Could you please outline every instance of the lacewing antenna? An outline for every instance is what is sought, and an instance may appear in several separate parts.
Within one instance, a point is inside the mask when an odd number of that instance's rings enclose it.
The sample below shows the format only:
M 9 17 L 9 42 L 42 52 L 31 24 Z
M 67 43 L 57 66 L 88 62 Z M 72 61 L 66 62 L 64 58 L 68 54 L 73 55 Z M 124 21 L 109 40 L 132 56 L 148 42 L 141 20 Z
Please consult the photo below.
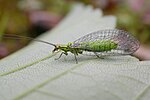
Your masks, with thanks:
M 6 34 L 5 33 L 2 37 L 4 38 L 17 39 L 25 38 L 26 39 L 35 41 L 40 42 L 51 45 L 55 47 L 56 47 L 56 45 L 52 43 L 47 42 L 42 40 L 36 39 L 29 37 L 16 35 Z

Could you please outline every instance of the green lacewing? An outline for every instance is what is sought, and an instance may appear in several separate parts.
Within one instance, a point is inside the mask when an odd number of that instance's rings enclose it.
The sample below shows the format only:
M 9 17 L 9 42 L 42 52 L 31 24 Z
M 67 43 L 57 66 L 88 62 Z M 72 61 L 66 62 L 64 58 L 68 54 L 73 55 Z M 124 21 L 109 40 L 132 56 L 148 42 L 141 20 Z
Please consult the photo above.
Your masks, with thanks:
M 68 55 L 68 52 L 70 52 L 75 55 L 74 56 L 76 61 L 76 63 L 78 63 L 77 59 L 76 55 L 77 56 L 80 54 L 84 54 L 84 52 L 89 52 L 89 53 L 98 57 L 104 56 L 119 55 L 128 55 L 134 53 L 140 46 L 140 45 L 139 41 L 135 38 L 129 33 L 125 31 L 117 29 L 104 29 L 106 30 L 101 30 L 94 32 L 93 32 L 82 37 L 78 39 L 73 42 L 68 42 L 70 43 L 63 45 L 65 44 L 61 44 L 59 45 L 55 44 L 40 40 L 31 38 L 29 37 L 20 36 L 16 35 L 7 35 L 7 34 L 3 37 L 10 38 L 25 38 L 27 39 L 36 41 L 48 44 L 54 46 L 54 48 L 52 52 L 61 51 L 62 51 L 60 55 L 57 59 L 61 58 L 62 55 Z M 87 54 L 88 56 L 88 53 Z

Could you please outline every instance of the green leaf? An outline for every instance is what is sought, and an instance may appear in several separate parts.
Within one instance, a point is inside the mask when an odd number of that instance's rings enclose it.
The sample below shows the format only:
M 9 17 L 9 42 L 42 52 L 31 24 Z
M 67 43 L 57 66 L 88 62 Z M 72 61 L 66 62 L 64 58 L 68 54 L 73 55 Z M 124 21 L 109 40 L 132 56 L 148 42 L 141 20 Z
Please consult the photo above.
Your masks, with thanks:
M 7 12 L 3 12 L 5 13 L 2 13 L 0 21 L 0 41 L 1 39 L 1 38 L 5 31 L 6 30 L 9 19 L 9 14 Z
M 150 61 L 140 61 L 134 57 L 128 56 L 106 57 L 103 59 L 99 59 L 96 57 L 78 55 L 78 64 L 75 63 L 74 55 L 70 54 L 68 56 L 64 56 L 58 60 L 53 60 L 59 56 L 59 52 L 54 54 L 51 53 L 53 47 L 45 44 L 36 42 L 33 42 L 21 50 L 4 59 L 0 61 L 0 99 L 5 100 L 15 99 L 32 100 L 95 100 L 130 100 L 137 99 L 141 100 L 149 98 L 150 88 L 149 89 L 150 80 L 150 76 L 149 72 L 150 68 Z M 55 29 L 50 32 L 48 32 L 43 35 L 39 37 L 39 39 L 47 41 L 54 43 L 67 43 L 75 40 L 82 36 L 95 31 L 102 29 L 111 28 L 115 28 L 116 20 L 114 16 L 102 16 L 102 11 L 98 10 L 94 10 L 91 6 L 86 7 L 82 5 L 75 5 L 72 10 L 68 15 Z

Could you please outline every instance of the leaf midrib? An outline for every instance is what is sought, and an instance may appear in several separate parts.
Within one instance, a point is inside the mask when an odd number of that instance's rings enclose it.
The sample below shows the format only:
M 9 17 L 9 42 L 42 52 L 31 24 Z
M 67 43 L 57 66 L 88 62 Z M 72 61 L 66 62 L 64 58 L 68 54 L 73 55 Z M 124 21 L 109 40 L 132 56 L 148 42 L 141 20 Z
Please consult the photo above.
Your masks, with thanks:
M 40 88 L 44 86 L 50 82 L 51 82 L 65 75 L 75 69 L 83 65 L 84 64 L 88 64 L 86 63 L 90 61 L 88 60 L 86 61 L 85 61 L 82 63 L 78 64 L 63 72 L 59 74 L 54 76 L 55 77 L 51 77 L 43 82 L 28 90 L 18 96 L 13 99 L 15 100 L 19 100 L 33 92 Z
M 52 54 L 50 54 L 50 55 L 41 59 L 39 59 L 31 63 L 27 64 L 23 66 L 21 66 L 12 70 L 8 71 L 9 72 L 0 73 L 0 77 L 6 76 L 13 73 L 17 72 L 24 69 L 36 64 L 47 59 L 52 57 L 56 55 L 56 53 Z

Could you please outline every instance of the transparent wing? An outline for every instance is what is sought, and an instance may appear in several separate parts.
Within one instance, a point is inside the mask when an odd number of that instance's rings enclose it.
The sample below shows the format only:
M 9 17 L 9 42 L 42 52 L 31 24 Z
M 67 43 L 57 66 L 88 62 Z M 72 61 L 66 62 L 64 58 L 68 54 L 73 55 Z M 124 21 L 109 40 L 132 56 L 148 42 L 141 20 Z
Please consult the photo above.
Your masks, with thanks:
M 93 42 L 99 40 L 110 40 L 116 43 L 117 43 L 117 48 L 110 50 L 111 51 L 96 52 L 97 55 L 118 55 L 123 54 L 121 55 L 127 54 L 131 54 L 135 52 L 139 47 L 140 45 L 138 40 L 134 38 L 131 34 L 125 31 L 116 29 L 108 29 L 106 30 L 102 30 L 95 32 L 89 34 L 84 36 L 73 42 L 74 43 L 70 46 L 76 48 L 80 48 L 80 45 L 83 41 L 84 43 Z M 86 47 L 84 48 L 83 46 L 82 49 L 86 49 Z M 91 50 L 90 52 L 92 52 Z M 94 52 L 93 54 L 95 54 Z M 87 54 L 88 56 L 88 53 Z M 91 53 L 90 54 L 91 56 Z
M 99 57 L 104 56 L 112 56 L 110 55 L 114 56 L 115 54 L 115 56 L 124 55 L 128 55 L 130 53 L 126 53 L 122 50 L 113 50 L 109 51 L 97 52 L 85 51 L 84 50 L 82 54 L 85 55 L 90 56 L 94 56 L 98 55 Z

